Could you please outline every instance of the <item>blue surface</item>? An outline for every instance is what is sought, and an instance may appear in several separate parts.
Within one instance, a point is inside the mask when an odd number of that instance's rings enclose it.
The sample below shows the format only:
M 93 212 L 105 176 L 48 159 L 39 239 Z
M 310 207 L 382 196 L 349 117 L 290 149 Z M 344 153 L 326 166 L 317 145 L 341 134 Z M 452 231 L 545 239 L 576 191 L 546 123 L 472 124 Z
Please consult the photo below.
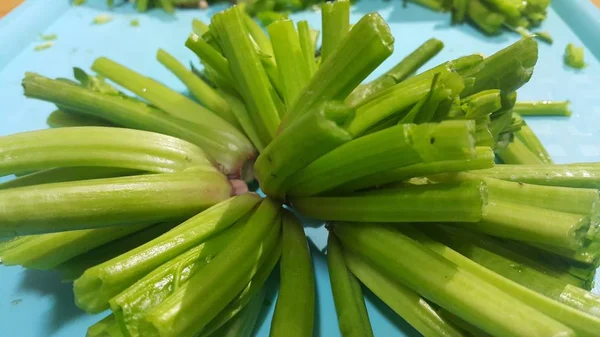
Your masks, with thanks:
M 26 71 L 38 72 L 49 77 L 70 76 L 73 66 L 88 69 L 95 57 L 107 56 L 145 74 L 149 74 L 175 89 L 183 91 L 185 87 L 155 61 L 156 49 L 163 48 L 185 62 L 197 60 L 182 44 L 190 31 L 190 22 L 193 17 L 207 20 L 219 7 L 203 11 L 178 11 L 174 17 L 156 10 L 144 15 L 135 14 L 131 6 L 120 7 L 111 12 L 115 19 L 106 25 L 91 25 L 92 18 L 106 11 L 103 0 L 89 0 L 85 7 L 68 7 L 68 0 L 29 0 L 0 21 L 0 135 L 46 127 L 45 119 L 54 108 L 51 104 L 23 98 L 20 81 Z M 600 42 L 600 12 L 586 0 L 554 0 L 552 9 L 542 29 L 550 31 L 555 41 L 553 45 L 540 44 L 540 57 L 532 82 L 518 92 L 521 99 L 571 99 L 574 113 L 572 118 L 531 118 L 527 120 L 558 163 L 600 161 L 600 96 L 598 86 L 600 82 Z M 88 316 L 75 307 L 70 284 L 61 284 L 58 276 L 50 272 L 26 271 L 18 267 L 0 267 L 0 337 L 83 336 L 88 327 L 104 315 Z M 428 66 L 466 54 L 478 52 L 488 55 L 517 40 L 518 36 L 509 33 L 493 38 L 485 37 L 470 26 L 450 27 L 448 15 L 431 12 L 413 5 L 403 8 L 400 1 L 361 0 L 353 9 L 352 20 L 356 21 L 367 12 L 378 11 L 388 20 L 396 38 L 396 52 L 380 69 L 387 69 L 428 38 L 435 37 L 445 41 L 446 47 Z M 314 243 L 313 248 L 317 278 L 318 303 L 317 336 L 339 336 L 324 256 L 321 252 L 325 247 L 326 233 L 316 224 L 307 224 L 306 232 Z M 367 294 L 369 310 L 376 337 L 415 336 L 419 335 L 371 294 Z M 565 45 L 570 42 L 586 47 L 587 69 L 575 71 L 564 67 L 562 57 Z M 39 33 L 59 35 L 51 49 L 34 52 L 34 47 L 43 42 L 38 38 Z M 320 13 L 308 12 L 293 15 L 293 19 L 306 19 L 315 27 L 320 27 Z M 272 305 L 258 334 L 267 337 Z M 139 19 L 140 27 L 130 27 L 130 20 Z M 272 292 L 269 302 L 274 303 L 275 296 Z

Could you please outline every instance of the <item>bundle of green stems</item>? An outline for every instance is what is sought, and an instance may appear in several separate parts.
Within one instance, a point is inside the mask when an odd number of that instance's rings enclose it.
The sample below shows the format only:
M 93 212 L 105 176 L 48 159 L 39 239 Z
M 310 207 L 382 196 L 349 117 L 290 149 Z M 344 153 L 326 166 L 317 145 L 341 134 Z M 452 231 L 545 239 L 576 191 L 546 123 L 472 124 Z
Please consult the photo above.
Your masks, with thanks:
M 185 45 L 199 57 L 204 70 L 190 70 L 167 52 L 159 49 L 156 59 L 188 87 L 189 97 L 113 60 L 101 56 L 92 65 L 95 76 L 76 67 L 73 80 L 27 73 L 22 81 L 26 96 L 55 104 L 57 109 L 47 120 L 53 128 L 0 137 L 0 175 L 18 176 L 0 184 L 0 237 L 0 259 L 4 265 L 61 272 L 65 281 L 73 281 L 76 306 L 89 313 L 110 312 L 105 318 L 89 328 L 87 336 L 137 337 L 251 336 L 264 305 L 268 277 L 279 277 L 279 291 L 270 328 L 270 337 L 314 335 L 316 295 L 312 256 L 302 223 L 294 214 L 328 221 L 327 262 L 340 331 L 343 336 L 374 336 L 363 294 L 365 286 L 424 336 L 599 336 L 600 326 L 600 297 L 590 292 L 600 259 L 600 163 L 556 164 L 521 115 L 571 115 L 567 102 L 517 102 L 517 90 L 529 81 L 537 61 L 538 43 L 528 36 L 488 57 L 468 55 L 421 70 L 443 47 L 442 41 L 430 38 L 382 75 L 368 83 L 364 80 L 394 52 L 394 39 L 384 18 L 371 12 L 352 25 L 348 0 L 323 4 L 320 54 L 316 56 L 318 32 L 305 21 L 276 20 L 264 30 L 238 5 L 215 14 L 209 25 L 196 20 Z M 542 1 L 529 1 L 526 10 L 532 21 L 531 8 L 545 8 Z M 510 5 L 484 1 L 498 10 L 511 10 Z M 136 95 L 132 97 L 111 84 L 108 79 Z M 262 193 L 247 188 L 256 179 Z

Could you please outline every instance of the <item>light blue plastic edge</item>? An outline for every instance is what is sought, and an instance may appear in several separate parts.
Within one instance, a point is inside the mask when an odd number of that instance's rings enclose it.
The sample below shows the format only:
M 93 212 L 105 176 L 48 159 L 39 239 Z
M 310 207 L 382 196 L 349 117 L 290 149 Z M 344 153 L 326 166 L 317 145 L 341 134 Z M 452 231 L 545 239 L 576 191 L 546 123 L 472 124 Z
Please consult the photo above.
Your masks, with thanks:
M 0 69 L 4 68 L 8 62 L 19 54 L 36 36 L 40 32 L 56 20 L 70 6 L 70 2 L 65 0 L 55 1 L 27 0 L 0 20 L 0 43 L 3 47 L 0 56 Z M 597 43 L 600 36 L 600 11 L 588 0 L 553 0 L 551 5 L 559 15 L 579 37 L 596 58 L 600 60 L 600 43 Z
M 593 5 L 591 1 L 587 0 L 553 0 L 552 7 L 556 12 L 567 24 L 593 54 L 596 58 L 600 60 L 600 10 Z
M 68 9 L 70 5 L 69 1 L 63 0 L 59 1 L 53 0 L 26 0 L 0 20 L 0 46 L 2 46 L 0 52 L 0 69 L 7 65 L 6 64 L 20 53 L 41 32 L 47 27 L 58 19 L 58 17 Z

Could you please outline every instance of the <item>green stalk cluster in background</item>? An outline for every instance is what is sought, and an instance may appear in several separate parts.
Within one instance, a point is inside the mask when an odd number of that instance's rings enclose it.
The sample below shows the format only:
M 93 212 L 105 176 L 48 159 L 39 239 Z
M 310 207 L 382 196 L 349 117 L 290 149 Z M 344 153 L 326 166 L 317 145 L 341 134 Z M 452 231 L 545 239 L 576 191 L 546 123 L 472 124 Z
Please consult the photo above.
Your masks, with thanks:
M 210 24 L 195 20 L 185 46 L 199 57 L 203 69 L 188 69 L 165 50 L 158 50 L 155 58 L 189 89 L 188 97 L 116 61 L 101 56 L 91 65 L 97 76 L 75 67 L 73 80 L 27 73 L 23 80 L 24 95 L 56 105 L 47 122 L 55 128 L 0 137 L 0 175 L 19 175 L 0 185 L 0 236 L 11 239 L 0 243 L 0 257 L 4 265 L 62 272 L 64 281 L 72 281 L 76 305 L 88 313 L 112 312 L 87 330 L 90 337 L 186 337 L 251 336 L 270 293 L 268 278 L 279 277 L 279 292 L 270 326 L 270 336 L 313 337 L 318 296 L 310 245 L 297 215 L 328 221 L 327 263 L 339 329 L 343 337 L 374 336 L 363 293 L 364 286 L 424 336 L 597 336 L 600 329 L 600 297 L 590 292 L 600 260 L 600 163 L 557 164 L 524 119 L 534 115 L 570 116 L 568 102 L 535 101 L 517 102 L 517 93 L 531 78 L 538 59 L 538 42 L 529 35 L 489 56 L 470 54 L 421 70 L 445 46 L 441 40 L 429 39 L 381 76 L 363 83 L 400 46 L 381 14 L 369 13 L 353 24 L 348 0 L 323 4 L 321 33 L 303 21 L 296 23 L 272 11 L 303 9 L 312 4 L 300 1 L 260 1 L 230 7 L 212 16 Z M 490 34 L 506 26 L 519 31 L 543 20 L 549 1 L 477 0 L 466 1 L 414 0 L 436 10 L 452 10 L 454 22 L 471 21 Z M 136 1 L 139 10 L 159 5 L 169 11 L 176 1 Z M 247 12 L 275 20 L 263 30 Z M 245 184 L 256 180 L 265 198 Z M 113 81 L 137 96 L 126 94 L 106 81 Z M 322 33 L 321 53 L 316 42 Z
M 541 41 L 552 44 L 552 38 L 548 32 L 542 31 L 531 33 L 530 30 L 536 28 L 545 20 L 551 0 L 412 0 L 402 0 L 417 4 L 434 11 L 441 12 L 448 12 L 452 14 L 451 20 L 454 25 L 469 22 L 486 34 L 493 35 L 498 34 L 505 30 L 511 30 L 524 36 L 534 36 Z M 323 0 L 256 0 L 250 1 L 242 0 L 230 1 L 244 6 L 248 14 L 255 17 L 265 26 L 288 17 L 290 13 L 319 7 L 330 15 L 335 15 L 335 10 L 331 10 L 334 6 Z M 211 5 L 227 1 L 221 0 L 135 0 L 135 7 L 140 12 L 144 12 L 152 8 L 161 8 L 168 13 L 173 13 L 175 7 L 184 8 L 206 8 Z M 74 2 L 75 5 L 83 5 L 87 0 L 79 0 Z M 326 45 L 323 54 L 324 58 L 328 57 L 329 51 Z M 107 6 L 112 8 L 114 0 L 107 0 Z M 330 39 L 328 35 L 323 35 L 324 40 Z M 326 26 L 323 26 L 324 33 L 328 30 Z M 574 65 L 577 68 L 583 67 Z

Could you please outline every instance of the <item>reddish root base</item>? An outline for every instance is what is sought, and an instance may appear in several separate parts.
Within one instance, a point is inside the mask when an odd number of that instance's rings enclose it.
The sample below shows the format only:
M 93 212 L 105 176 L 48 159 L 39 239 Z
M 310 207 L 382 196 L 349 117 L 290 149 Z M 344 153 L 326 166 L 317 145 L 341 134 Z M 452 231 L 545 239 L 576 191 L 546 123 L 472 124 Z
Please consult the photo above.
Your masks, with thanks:
M 232 195 L 239 195 L 244 194 L 249 192 L 248 186 L 247 185 L 245 181 L 237 179 L 229 180 L 232 187 Z

